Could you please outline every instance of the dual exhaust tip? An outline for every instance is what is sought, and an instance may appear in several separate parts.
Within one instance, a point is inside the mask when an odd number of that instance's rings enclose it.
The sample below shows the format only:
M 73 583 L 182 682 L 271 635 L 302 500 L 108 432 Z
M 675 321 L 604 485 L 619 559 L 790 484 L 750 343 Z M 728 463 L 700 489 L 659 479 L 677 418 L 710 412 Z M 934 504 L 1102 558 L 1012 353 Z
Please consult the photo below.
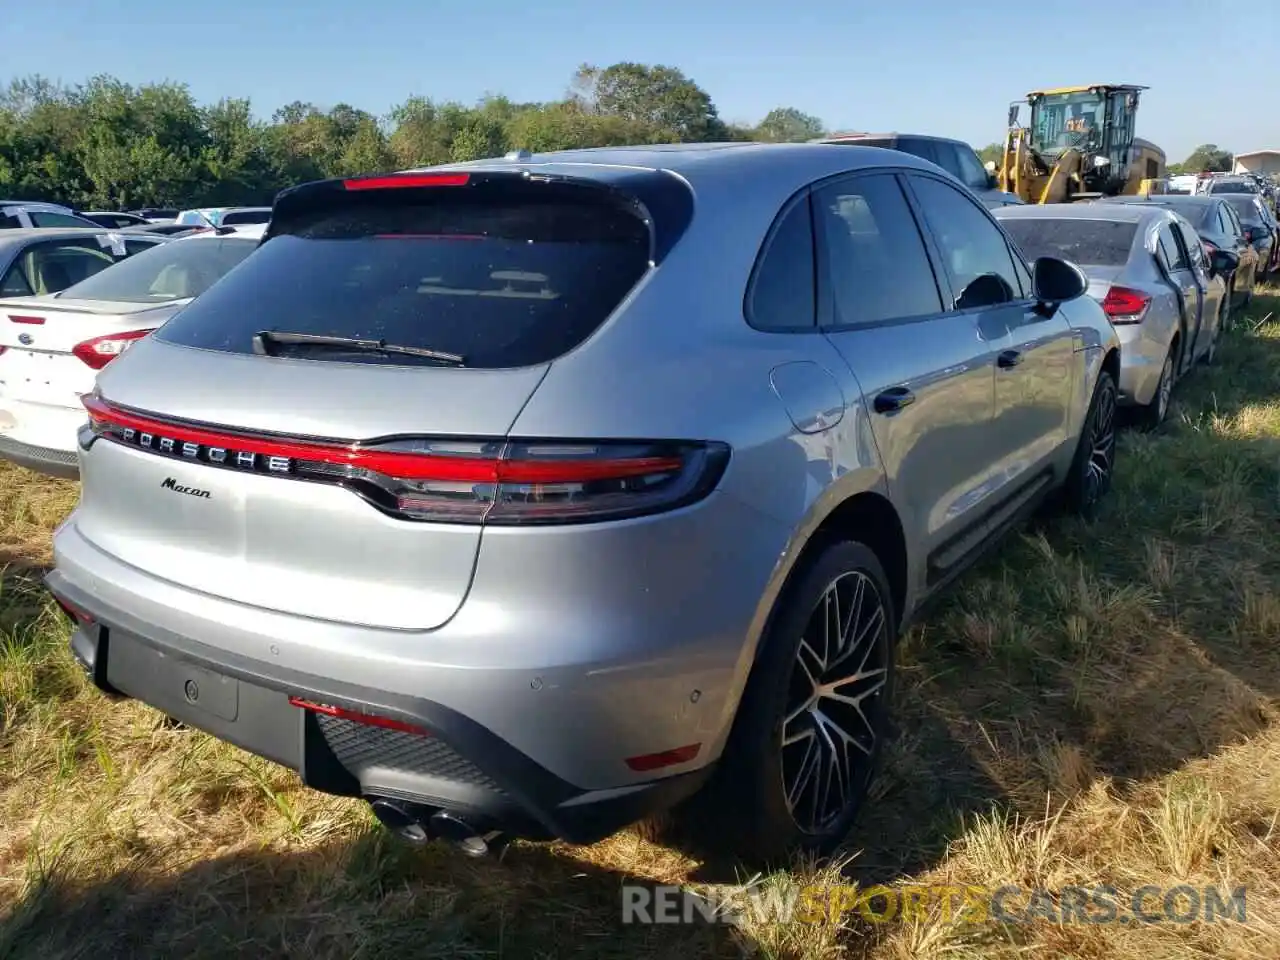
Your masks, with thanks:
M 466 855 L 477 858 L 486 856 L 490 852 L 491 844 L 501 835 L 499 831 L 482 832 L 459 816 L 436 808 L 395 799 L 377 798 L 370 801 L 371 811 L 385 827 L 405 841 L 421 845 L 438 839 L 453 843 Z

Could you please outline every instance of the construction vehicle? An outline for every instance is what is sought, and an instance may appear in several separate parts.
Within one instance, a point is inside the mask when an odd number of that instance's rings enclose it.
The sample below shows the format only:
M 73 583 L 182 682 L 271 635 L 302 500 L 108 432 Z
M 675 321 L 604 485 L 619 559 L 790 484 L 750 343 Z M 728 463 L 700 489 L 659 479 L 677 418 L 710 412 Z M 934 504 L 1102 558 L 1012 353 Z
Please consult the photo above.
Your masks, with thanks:
M 999 189 L 1017 196 L 1025 203 L 1061 203 L 1119 195 L 1144 195 L 1160 189 L 1158 182 L 1166 177 L 1166 155 L 1160 147 L 1133 134 L 1140 93 L 1148 87 L 1122 84 L 1096 84 L 1032 91 L 1024 100 L 1011 103 L 1001 163 L 994 171 Z M 1029 107 L 1029 125 L 1022 126 L 1019 119 L 1023 106 Z

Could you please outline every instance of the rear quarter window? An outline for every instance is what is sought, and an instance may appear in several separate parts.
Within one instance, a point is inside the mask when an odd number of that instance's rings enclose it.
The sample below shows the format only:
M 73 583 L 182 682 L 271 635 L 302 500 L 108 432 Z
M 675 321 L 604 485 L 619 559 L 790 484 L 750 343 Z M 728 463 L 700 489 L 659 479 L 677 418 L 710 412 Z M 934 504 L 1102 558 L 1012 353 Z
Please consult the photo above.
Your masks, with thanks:
M 1029 262 L 1044 256 L 1062 258 L 1081 265 L 1120 266 L 1127 262 L 1137 231 L 1137 223 L 1100 220 L 1082 220 L 1050 218 L 1008 218 L 1001 221 L 1002 225 Z
M 604 322 L 648 270 L 651 238 L 648 227 L 633 208 L 600 190 L 543 186 L 489 192 L 480 188 L 377 191 L 361 197 L 348 196 L 286 223 L 235 271 L 170 320 L 159 339 L 198 348 L 252 354 L 257 332 L 295 333 L 376 341 L 461 355 L 467 367 L 500 368 L 546 363 L 578 345 Z M 392 364 L 431 363 L 402 355 L 294 344 L 272 350 L 275 355 L 297 359 Z

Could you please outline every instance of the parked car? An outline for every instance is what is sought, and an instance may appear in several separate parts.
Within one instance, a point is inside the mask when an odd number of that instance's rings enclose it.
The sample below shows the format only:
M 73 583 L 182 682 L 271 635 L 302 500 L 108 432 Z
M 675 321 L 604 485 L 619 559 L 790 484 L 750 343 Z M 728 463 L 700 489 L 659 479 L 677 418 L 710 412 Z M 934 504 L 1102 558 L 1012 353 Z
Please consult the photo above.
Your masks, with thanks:
M 218 220 L 218 226 L 226 226 L 256 224 L 264 224 L 269 223 L 272 207 L 242 207 L 228 209 L 222 213 Z
M 0 457 L 53 476 L 75 478 L 78 474 L 76 437 L 85 417 L 80 397 L 92 389 L 97 373 L 140 338 L 155 329 L 255 250 L 263 228 L 247 226 L 183 239 L 145 238 L 149 250 L 101 271 L 51 296 L 0 300 Z
M 103 228 L 54 230 L 50 228 L 12 229 L 0 234 L 0 297 L 24 297 L 56 293 L 132 255 L 164 242 L 165 238 L 144 236 L 130 237 Z
M 271 207 L 227 207 L 223 208 L 204 208 L 182 211 L 173 222 L 192 226 L 215 227 L 225 225 L 263 224 L 268 222 L 271 212 Z
M 1202 187 L 1202 192 L 1207 195 L 1224 194 L 1259 194 L 1259 187 L 1250 177 L 1234 175 L 1221 175 L 1209 177 Z
M 1078 264 L 1089 280 L 1089 291 L 1116 327 L 1122 344 L 1119 394 L 1121 403 L 1138 406 L 1147 425 L 1154 428 L 1165 420 L 1176 381 L 1198 362 L 1212 363 L 1228 306 L 1223 273 L 1234 267 L 1234 256 L 1220 251 L 1208 258 L 1192 225 L 1173 211 L 1154 205 L 1090 204 L 1072 203 L 1011 207 L 994 212 L 1026 258 L 1057 257 Z
M 1260 279 L 1265 279 L 1266 275 L 1277 268 L 1280 257 L 1280 230 L 1275 216 L 1268 207 L 1261 194 L 1229 194 L 1222 197 L 1236 213 L 1243 227 L 1246 241 L 1252 243 L 1258 256 L 1258 272 Z
M 146 219 L 129 213 L 97 211 L 77 211 L 76 215 L 84 219 L 90 220 L 96 224 L 111 229 L 117 229 L 141 225 L 145 226 L 149 223 Z
M 101 226 L 94 221 L 78 216 L 69 208 L 57 204 L 23 201 L 8 201 L 0 200 L 0 229 L 65 228 L 88 228 L 97 229 Z
M 833 135 L 815 142 L 878 147 L 906 152 L 936 164 L 966 185 L 990 208 L 1021 204 L 1022 200 L 1015 195 L 998 190 L 994 174 L 988 171 L 977 154 L 969 144 L 962 141 L 927 135 L 891 133 L 887 134 L 847 133 Z
M 171 208 L 144 208 L 131 212 L 145 219 L 149 222 L 158 223 L 172 222 L 178 216 L 179 210 Z
M 214 229 L 209 227 L 195 227 L 183 224 L 169 223 L 148 223 L 144 225 L 123 228 L 121 232 L 126 233 L 143 233 L 176 238 Z
M 1192 196 L 1160 195 L 1146 197 L 1123 196 L 1100 199 L 1096 203 L 1151 203 L 1170 209 L 1191 223 L 1201 240 L 1206 256 L 1212 257 L 1213 252 L 1220 249 L 1235 254 L 1238 266 L 1224 276 L 1228 287 L 1229 311 L 1250 304 L 1257 279 L 1259 264 L 1257 251 L 1245 237 L 1245 230 L 1233 208 L 1222 196 L 1200 194 Z
M 235 270 L 100 373 L 80 439 L 81 501 L 56 533 L 49 587 L 76 622 L 71 649 L 97 683 L 297 770 L 316 789 L 368 798 L 382 821 L 412 840 L 446 836 L 482 851 L 494 831 L 588 842 L 712 784 L 724 838 L 748 858 L 837 844 L 862 803 L 886 729 L 895 639 L 903 623 L 1028 512 L 1052 497 L 1092 515 L 1111 483 L 1120 341 L 1077 268 L 1050 257 L 1025 266 L 986 207 L 945 172 L 906 153 L 813 144 L 686 145 L 573 151 L 302 185 L 279 195 L 261 247 Z

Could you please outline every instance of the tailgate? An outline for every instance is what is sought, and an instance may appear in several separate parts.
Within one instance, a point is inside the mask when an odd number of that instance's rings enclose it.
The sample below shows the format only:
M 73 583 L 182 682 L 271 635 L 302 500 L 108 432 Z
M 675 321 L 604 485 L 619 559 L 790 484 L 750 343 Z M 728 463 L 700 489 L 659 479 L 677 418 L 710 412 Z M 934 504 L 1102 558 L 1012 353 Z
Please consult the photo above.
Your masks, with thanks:
M 382 628 L 431 629 L 451 619 L 468 594 L 484 524 L 509 491 L 508 432 L 554 360 L 603 324 L 650 268 L 650 226 L 614 191 L 502 176 L 493 181 L 456 173 L 330 182 L 297 188 L 278 199 L 268 239 L 248 258 L 98 376 L 102 402 L 92 400 L 96 437 L 81 457 L 82 497 L 73 521 L 88 540 L 134 567 L 211 595 L 290 614 Z M 545 483 L 549 464 L 525 459 L 513 481 L 534 520 L 548 489 L 577 503 L 576 486 Z M 541 456 L 571 458 L 580 454 L 557 439 Z

